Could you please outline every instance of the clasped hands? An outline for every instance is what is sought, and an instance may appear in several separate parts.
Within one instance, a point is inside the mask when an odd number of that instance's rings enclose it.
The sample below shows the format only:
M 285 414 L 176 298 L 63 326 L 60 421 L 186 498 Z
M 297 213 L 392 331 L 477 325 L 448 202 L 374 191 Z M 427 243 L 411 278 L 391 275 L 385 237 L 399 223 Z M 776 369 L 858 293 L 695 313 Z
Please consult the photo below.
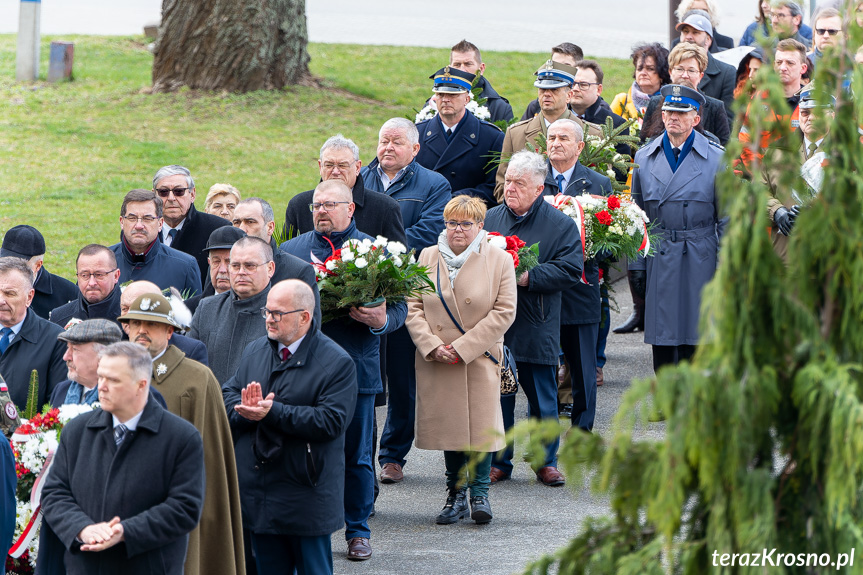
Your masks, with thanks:
M 272 391 L 266 398 L 263 397 L 261 386 L 258 382 L 251 382 L 246 387 L 241 390 L 241 403 L 234 406 L 234 410 L 241 416 L 252 421 L 261 421 L 271 409 L 275 395 Z
M 120 518 L 116 516 L 108 522 L 103 522 L 87 526 L 78 535 L 78 539 L 82 542 L 81 551 L 101 551 L 109 548 L 119 543 L 124 540 L 124 528 L 120 522 Z
M 433 360 L 443 363 L 450 364 L 456 364 L 461 359 L 458 354 L 451 345 L 444 345 L 442 344 L 430 353 Z

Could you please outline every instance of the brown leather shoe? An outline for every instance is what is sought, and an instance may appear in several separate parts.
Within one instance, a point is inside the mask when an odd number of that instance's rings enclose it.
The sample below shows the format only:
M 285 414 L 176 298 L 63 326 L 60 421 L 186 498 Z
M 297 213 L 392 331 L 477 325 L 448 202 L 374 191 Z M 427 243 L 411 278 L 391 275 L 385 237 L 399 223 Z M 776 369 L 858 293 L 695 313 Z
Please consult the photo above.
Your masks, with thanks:
M 540 469 L 536 474 L 537 480 L 547 486 L 561 486 L 565 484 L 565 478 L 561 472 L 556 468 L 551 466 L 547 466 Z
M 492 484 L 502 481 L 510 479 L 510 475 L 507 474 L 503 471 L 493 466 L 492 465 L 489 476 Z
M 597 367 L 596 370 L 596 382 L 597 386 L 602 386 L 604 383 L 604 379 L 603 370 L 601 367 Z
M 385 484 L 391 484 L 401 482 L 404 478 L 404 476 L 401 465 L 394 463 L 386 463 L 381 467 L 380 481 Z
M 348 548 L 347 559 L 357 561 L 362 561 L 370 559 L 372 555 L 372 550 L 368 538 L 358 537 L 348 540 Z

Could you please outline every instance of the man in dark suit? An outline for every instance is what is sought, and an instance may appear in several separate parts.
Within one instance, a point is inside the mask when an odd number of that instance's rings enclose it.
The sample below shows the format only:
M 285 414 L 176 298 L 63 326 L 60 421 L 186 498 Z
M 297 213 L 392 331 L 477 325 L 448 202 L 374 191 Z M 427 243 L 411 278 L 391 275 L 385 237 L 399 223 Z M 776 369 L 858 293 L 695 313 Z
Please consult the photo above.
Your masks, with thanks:
M 148 393 L 153 363 L 145 347 L 120 341 L 101 351 L 98 372 L 101 409 L 78 416 L 65 426 L 43 494 L 44 516 L 68 551 L 64 558 L 67 572 L 71 574 L 100 573 L 121 573 L 125 575 L 182 574 L 189 534 L 197 525 L 201 515 L 205 490 L 202 440 L 195 427 L 161 407 Z
M 736 68 L 718 60 L 710 53 L 709 49 L 713 42 L 713 29 L 709 18 L 696 13 L 688 13 L 684 20 L 675 26 L 680 33 L 680 41 L 692 43 L 702 47 L 708 52 L 708 63 L 697 89 L 703 94 L 720 100 L 724 103 L 730 125 L 734 118 L 732 108 L 734 97 L 733 93 L 736 83 Z
M 44 238 L 38 230 L 28 225 L 18 225 L 8 230 L 5 235 L 0 250 L 0 257 L 17 257 L 26 260 L 35 277 L 34 286 L 35 294 L 29 308 L 42 318 L 48 319 L 51 310 L 72 300 L 77 296 L 78 291 L 75 284 L 64 278 L 52 274 L 44 267 L 43 263 L 46 246 Z
M 595 417 L 597 386 L 602 371 L 597 362 L 597 344 L 600 332 L 601 321 L 608 322 L 601 314 L 601 291 L 599 283 L 599 257 L 584 260 L 583 274 L 587 283 L 580 283 L 563 293 L 560 322 L 560 344 L 565 356 L 568 377 L 558 384 L 558 401 L 563 406 L 567 405 L 572 425 L 588 431 L 592 430 Z M 547 147 L 548 155 L 548 169 L 543 194 L 553 196 L 560 192 L 575 197 L 585 193 L 595 195 L 608 195 L 613 191 L 610 179 L 582 165 L 578 159 L 584 147 L 582 127 L 572 120 L 564 119 L 555 121 L 548 129 Z
M 183 166 L 171 165 L 163 167 L 157 171 L 153 179 L 153 190 L 164 202 L 163 213 L 164 223 L 159 237 L 164 244 L 194 257 L 198 264 L 201 278 L 207 277 L 207 256 L 203 249 L 212 231 L 219 227 L 231 224 L 223 218 L 195 210 L 194 202 L 196 197 L 195 184 L 189 170 Z
M 66 367 L 63 358 L 65 344 L 56 339 L 62 328 L 40 317 L 29 309 L 34 295 L 32 271 L 25 261 L 16 257 L 2 257 L 0 261 L 0 372 L 8 385 L 11 398 L 19 410 L 23 410 L 27 403 L 31 372 L 35 370 L 38 376 L 38 387 L 37 404 L 39 408 L 47 402 L 55 386 L 66 377 Z
M 350 140 L 338 133 L 326 141 L 322 146 L 318 162 L 321 181 L 340 179 L 352 190 L 353 202 L 355 206 L 354 219 L 357 229 L 374 237 L 381 235 L 392 241 L 398 241 L 407 244 L 401 213 L 398 203 L 387 195 L 366 193 L 363 179 L 359 177 L 362 164 L 359 157 L 359 148 Z M 313 217 L 309 207 L 313 200 L 314 189 L 296 195 L 290 200 L 286 210 L 285 226 L 288 234 L 292 237 L 314 230 Z
M 91 243 L 80 250 L 76 259 L 76 274 L 79 282 L 77 298 L 52 310 L 49 316 L 50 321 L 66 329 L 70 328 L 70 322 L 74 324 L 81 321 L 100 318 L 115 321 L 120 314 L 120 297 L 121 291 L 119 283 L 120 273 L 114 252 L 107 247 Z
M 498 204 L 494 198 L 495 172 L 489 166 L 492 156 L 501 152 L 504 134 L 493 124 L 480 120 L 467 110 L 466 106 L 470 100 L 470 88 L 475 75 L 447 66 L 429 77 L 434 80 L 433 90 L 438 112 L 434 117 L 416 124 L 419 135 L 419 152 L 416 157 L 419 165 L 439 173 L 450 183 L 453 196 L 464 194 L 479 197 L 490 207 Z

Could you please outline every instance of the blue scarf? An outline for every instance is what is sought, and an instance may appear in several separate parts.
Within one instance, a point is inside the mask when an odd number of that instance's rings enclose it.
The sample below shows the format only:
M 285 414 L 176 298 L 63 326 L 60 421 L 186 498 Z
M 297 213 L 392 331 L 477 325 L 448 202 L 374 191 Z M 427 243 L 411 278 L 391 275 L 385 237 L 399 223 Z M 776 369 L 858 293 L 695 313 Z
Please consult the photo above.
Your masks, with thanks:
M 673 148 L 670 142 L 667 132 L 663 133 L 662 145 L 665 156 L 673 172 L 676 172 L 677 168 L 681 165 L 685 157 L 687 156 L 691 149 L 693 144 L 695 131 L 693 130 L 688 137 L 681 148 L 681 151 L 677 160 L 676 161 L 672 150 Z
M 85 388 L 80 384 L 72 380 L 63 403 L 64 404 L 91 404 L 98 401 L 98 385 L 89 390 L 84 393 Z

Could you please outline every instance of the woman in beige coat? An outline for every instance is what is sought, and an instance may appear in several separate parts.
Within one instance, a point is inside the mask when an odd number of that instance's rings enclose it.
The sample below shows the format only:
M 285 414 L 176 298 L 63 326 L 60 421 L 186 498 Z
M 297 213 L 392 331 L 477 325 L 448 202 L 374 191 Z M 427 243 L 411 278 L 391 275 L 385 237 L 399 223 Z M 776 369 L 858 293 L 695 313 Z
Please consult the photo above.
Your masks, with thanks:
M 418 448 L 444 451 L 448 494 L 445 506 L 436 519 L 437 524 L 452 524 L 468 515 L 466 488 L 470 488 L 470 517 L 477 523 L 488 523 L 492 518 L 488 497 L 490 464 L 493 452 L 503 448 L 503 423 L 500 402 L 500 367 L 486 356 L 486 351 L 500 362 L 503 358 L 503 337 L 515 318 L 516 302 L 516 283 L 512 257 L 504 251 L 488 244 L 483 226 L 486 208 L 482 200 L 461 194 L 451 200 L 444 209 L 445 230 L 439 236 L 438 245 L 427 248 L 420 254 L 420 263 L 428 268 L 438 291 L 408 301 L 407 327 L 417 349 L 416 426 L 415 443 Z M 480 458 L 467 479 L 466 465 L 472 456 Z M 465 333 L 452 321 L 447 308 Z

